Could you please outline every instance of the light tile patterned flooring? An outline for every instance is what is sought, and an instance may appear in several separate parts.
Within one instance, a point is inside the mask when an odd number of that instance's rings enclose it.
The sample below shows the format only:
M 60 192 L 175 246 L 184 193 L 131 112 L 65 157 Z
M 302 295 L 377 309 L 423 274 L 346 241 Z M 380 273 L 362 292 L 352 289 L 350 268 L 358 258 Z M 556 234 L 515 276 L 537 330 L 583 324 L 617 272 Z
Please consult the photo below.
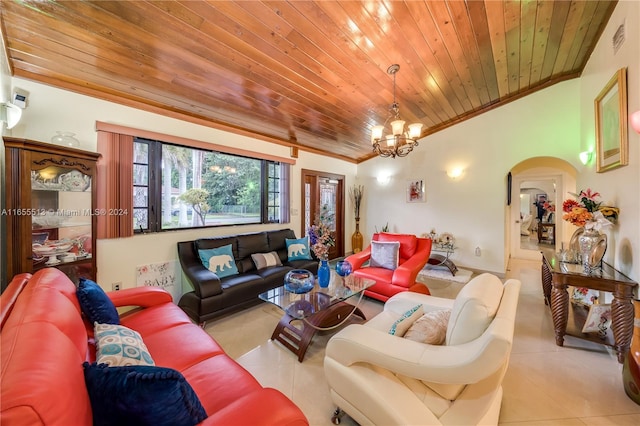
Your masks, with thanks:
M 543 302 L 540 278 L 540 261 L 512 260 L 506 277 L 520 279 L 522 286 L 517 315 L 514 342 L 509 368 L 503 381 L 504 394 L 500 420 L 501 425 L 531 426 L 640 425 L 640 408 L 624 394 L 621 376 L 622 366 L 617 362 L 614 352 L 609 348 L 570 337 L 565 338 L 565 347 L 556 347 L 550 312 Z M 228 353 L 249 371 L 265 386 L 277 388 L 294 401 L 303 411 L 312 425 L 331 425 L 330 417 L 334 408 L 323 373 L 324 346 L 333 333 L 323 333 L 315 336 L 302 364 L 297 361 L 297 357 L 277 343 L 268 340 L 282 313 L 274 306 L 262 304 L 208 324 L 206 329 Z M 366 298 L 361 305 L 368 319 L 382 309 L 382 303 Z M 453 298 L 457 289 L 452 285 L 433 285 L 432 294 Z M 340 424 L 348 426 L 356 424 L 346 415 Z

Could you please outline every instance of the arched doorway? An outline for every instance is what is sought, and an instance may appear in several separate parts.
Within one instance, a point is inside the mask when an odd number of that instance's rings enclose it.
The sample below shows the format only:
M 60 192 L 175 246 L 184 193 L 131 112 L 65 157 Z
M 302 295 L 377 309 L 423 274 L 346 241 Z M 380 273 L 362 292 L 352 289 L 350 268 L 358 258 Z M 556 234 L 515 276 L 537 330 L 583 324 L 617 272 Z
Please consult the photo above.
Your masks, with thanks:
M 507 216 L 510 239 L 509 248 L 510 257 L 522 259 L 539 260 L 541 249 L 559 250 L 562 246 L 562 242 L 568 239 L 573 231 L 570 225 L 562 221 L 562 201 L 568 197 L 568 192 L 575 192 L 577 171 L 574 166 L 564 160 L 553 157 L 535 157 L 523 161 L 515 165 L 511 170 L 512 178 L 510 211 Z

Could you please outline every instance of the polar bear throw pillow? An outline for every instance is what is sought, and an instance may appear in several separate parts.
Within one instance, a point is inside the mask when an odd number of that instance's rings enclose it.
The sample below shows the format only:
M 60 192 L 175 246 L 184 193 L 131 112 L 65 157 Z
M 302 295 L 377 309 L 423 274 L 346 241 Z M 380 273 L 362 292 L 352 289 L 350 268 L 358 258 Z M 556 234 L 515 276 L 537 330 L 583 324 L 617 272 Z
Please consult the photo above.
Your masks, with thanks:
M 299 260 L 310 260 L 312 259 L 309 248 L 309 238 L 307 237 L 297 239 L 287 239 L 285 240 L 287 248 L 288 257 L 288 261 Z
M 199 256 L 204 266 L 208 269 L 216 274 L 220 278 L 238 274 L 239 273 L 233 256 L 232 245 L 231 244 L 213 249 L 202 249 L 198 250 Z

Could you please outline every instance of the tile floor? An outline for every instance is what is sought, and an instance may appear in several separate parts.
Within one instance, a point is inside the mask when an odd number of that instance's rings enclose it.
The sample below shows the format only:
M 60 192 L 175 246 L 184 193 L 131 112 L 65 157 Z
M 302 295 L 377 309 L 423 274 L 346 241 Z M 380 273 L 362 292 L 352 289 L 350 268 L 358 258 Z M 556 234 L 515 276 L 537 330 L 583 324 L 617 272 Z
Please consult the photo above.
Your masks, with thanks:
M 640 408 L 624 394 L 621 377 L 622 366 L 617 362 L 614 352 L 606 347 L 570 337 L 566 337 L 564 348 L 555 345 L 551 315 L 542 298 L 539 261 L 511 261 L 506 277 L 520 279 L 522 286 L 516 322 L 514 342 L 509 368 L 503 381 L 504 395 L 499 424 L 524 426 L 537 425 L 581 426 L 586 425 L 640 425 Z M 299 363 L 294 355 L 269 338 L 282 313 L 274 306 L 262 304 L 237 314 L 223 318 L 207 325 L 206 329 L 230 355 L 248 370 L 265 386 L 277 388 L 292 399 L 303 411 L 312 425 L 329 425 L 333 408 L 323 370 L 324 348 L 332 333 L 316 334 L 303 363 Z M 382 303 L 365 298 L 363 309 L 368 318 L 381 311 Z M 433 294 L 452 298 L 456 290 L 449 286 L 434 287 Z M 340 424 L 348 426 L 356 424 L 346 415 Z

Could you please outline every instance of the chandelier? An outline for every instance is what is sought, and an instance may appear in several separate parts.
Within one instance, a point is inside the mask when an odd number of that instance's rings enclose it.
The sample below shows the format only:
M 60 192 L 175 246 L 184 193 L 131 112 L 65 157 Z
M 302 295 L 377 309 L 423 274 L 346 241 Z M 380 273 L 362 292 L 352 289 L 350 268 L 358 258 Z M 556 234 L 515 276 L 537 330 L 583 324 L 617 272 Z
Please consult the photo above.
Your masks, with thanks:
M 373 151 L 382 157 L 403 157 L 409 154 L 418 143 L 418 139 L 421 135 L 422 123 L 415 123 L 407 125 L 408 129 L 405 126 L 405 121 L 400 118 L 399 110 L 399 106 L 396 100 L 396 74 L 401 66 L 394 64 L 388 68 L 387 73 L 393 75 L 393 102 L 389 109 L 390 115 L 383 125 L 379 125 L 373 126 L 371 140 L 373 147 Z M 390 122 L 392 132 L 385 134 L 385 126 L 390 119 L 394 119 Z

